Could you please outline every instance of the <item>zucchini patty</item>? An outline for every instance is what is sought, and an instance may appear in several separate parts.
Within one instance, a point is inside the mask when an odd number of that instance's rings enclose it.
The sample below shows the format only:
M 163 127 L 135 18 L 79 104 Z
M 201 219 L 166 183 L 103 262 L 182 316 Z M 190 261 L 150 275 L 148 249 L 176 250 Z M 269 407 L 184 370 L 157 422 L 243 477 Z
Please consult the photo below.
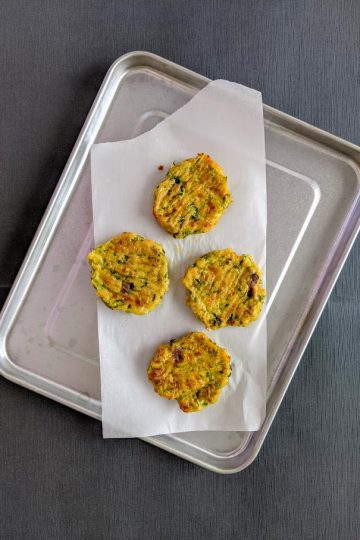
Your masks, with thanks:
M 91 282 L 95 289 L 97 294 L 110 309 L 120 310 L 141 315 L 150 312 L 160 303 L 163 296 L 169 287 L 168 266 L 164 250 L 160 244 L 133 233 L 126 232 L 101 244 L 88 254 L 88 258 L 91 268 Z
M 231 201 L 231 195 L 227 183 L 227 178 L 219 165 L 212 160 L 210 156 L 200 153 L 195 157 L 173 165 L 169 170 L 165 178 L 156 188 L 154 198 L 153 213 L 157 221 L 165 230 L 176 238 L 183 238 L 191 234 L 204 233 L 212 229 L 218 222 Z
M 261 271 L 250 255 L 237 255 L 231 248 L 213 251 L 197 259 L 192 266 L 188 268 L 183 279 L 183 283 L 188 292 L 187 303 L 193 311 L 196 317 L 204 323 L 207 329 L 214 329 L 227 326 L 247 326 L 258 318 L 265 298 L 266 292 L 262 285 L 262 276 Z
M 167 344 L 160 345 L 148 367 L 148 379 L 153 384 L 155 392 L 169 400 L 176 399 L 182 412 L 197 412 L 216 402 L 220 395 L 222 388 L 226 385 L 231 374 L 231 359 L 227 351 L 216 344 L 201 332 L 192 332 L 181 338 L 172 340 Z

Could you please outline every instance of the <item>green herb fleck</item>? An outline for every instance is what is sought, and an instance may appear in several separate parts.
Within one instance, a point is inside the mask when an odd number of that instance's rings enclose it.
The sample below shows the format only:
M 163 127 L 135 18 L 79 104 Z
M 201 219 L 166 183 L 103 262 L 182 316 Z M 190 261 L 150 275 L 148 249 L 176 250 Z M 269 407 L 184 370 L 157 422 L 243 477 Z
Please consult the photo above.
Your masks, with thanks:
M 214 326 L 220 326 L 221 322 L 221 320 L 214 312 L 213 314 L 213 321 L 212 321 Z
M 198 221 L 199 219 L 199 210 L 197 206 L 193 203 L 191 204 L 192 210 L 192 214 L 191 218 L 195 221 Z

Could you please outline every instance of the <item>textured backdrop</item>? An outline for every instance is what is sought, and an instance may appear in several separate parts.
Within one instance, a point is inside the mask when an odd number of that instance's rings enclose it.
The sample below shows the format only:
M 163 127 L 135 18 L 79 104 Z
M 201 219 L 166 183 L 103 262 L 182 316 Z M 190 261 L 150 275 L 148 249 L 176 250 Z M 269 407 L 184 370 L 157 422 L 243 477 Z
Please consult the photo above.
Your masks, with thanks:
M 360 536 L 360 429 L 359 425 L 360 351 L 360 242 L 353 249 L 257 460 L 241 474 L 223 477 L 201 469 L 138 440 L 101 440 L 101 424 L 0 378 L 0 539 L 126 539 L 212 540 L 237 538 L 287 540 L 298 539 L 357 540 Z M 3 303 L 101 82 L 111 62 L 127 51 L 143 49 L 157 53 L 212 78 L 223 77 L 261 90 L 266 103 L 360 145 L 359 113 L 360 107 L 360 4 L 357 0 L 169 1 L 1 0 L 0 11 L 0 299 Z

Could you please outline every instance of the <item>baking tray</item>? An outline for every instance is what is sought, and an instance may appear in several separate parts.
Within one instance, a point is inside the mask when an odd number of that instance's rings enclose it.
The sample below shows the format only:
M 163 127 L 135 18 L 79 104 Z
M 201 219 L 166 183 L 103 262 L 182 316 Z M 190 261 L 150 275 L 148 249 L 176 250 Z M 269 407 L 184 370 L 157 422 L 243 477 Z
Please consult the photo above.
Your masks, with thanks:
M 95 418 L 101 419 L 100 384 L 95 296 L 89 283 L 89 272 L 85 257 L 93 243 L 89 152 L 93 143 L 128 139 L 146 131 L 184 104 L 209 82 L 206 78 L 150 53 L 133 52 L 119 58 L 111 67 L 102 85 L 4 307 L 0 318 L 0 372 L 6 378 Z M 360 220 L 359 181 L 360 148 L 264 105 L 267 169 L 268 212 L 267 267 L 268 382 L 267 413 L 263 424 L 258 432 L 198 432 L 150 437 L 146 441 L 213 471 L 224 473 L 240 471 L 250 464 L 257 455 L 357 233 Z

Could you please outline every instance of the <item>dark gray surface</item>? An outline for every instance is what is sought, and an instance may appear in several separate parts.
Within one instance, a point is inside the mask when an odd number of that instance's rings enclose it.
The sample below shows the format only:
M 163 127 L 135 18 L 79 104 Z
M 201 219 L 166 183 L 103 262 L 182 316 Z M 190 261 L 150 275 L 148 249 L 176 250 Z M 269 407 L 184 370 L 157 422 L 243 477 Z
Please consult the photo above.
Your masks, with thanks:
M 359 426 L 360 350 L 360 287 L 359 282 L 360 242 L 356 242 L 258 459 L 245 472 L 229 477 L 217 476 L 137 440 L 103 441 L 99 423 L 0 379 L 0 539 L 238 539 L 334 539 L 354 540 L 360 538 L 360 430 Z M 360 34 L 360 3 L 356 1 L 186 1 L 21 1 L 3 0 L 0 4 L 0 302 L 5 298 L 103 77 L 112 61 L 125 52 L 138 49 L 153 51 L 212 78 L 228 78 L 261 90 L 266 103 L 359 144 L 360 77 L 359 66 Z

